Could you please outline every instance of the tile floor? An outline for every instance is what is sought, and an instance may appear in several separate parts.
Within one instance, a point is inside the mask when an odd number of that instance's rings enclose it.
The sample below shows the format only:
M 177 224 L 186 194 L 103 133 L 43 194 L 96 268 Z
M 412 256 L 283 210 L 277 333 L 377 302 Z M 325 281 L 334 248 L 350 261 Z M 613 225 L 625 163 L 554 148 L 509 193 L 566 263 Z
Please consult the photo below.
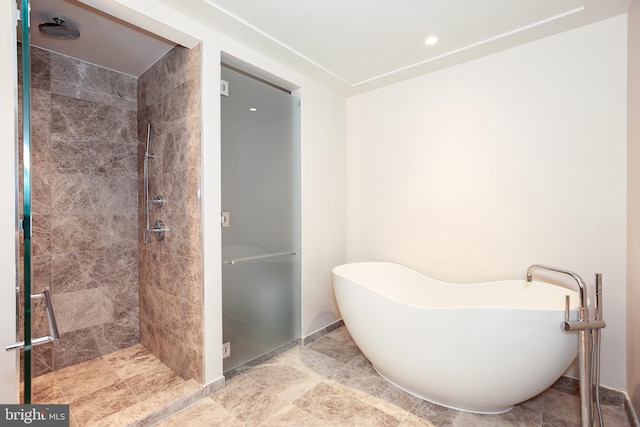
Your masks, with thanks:
M 269 427 L 278 426 L 312 427 L 317 426 L 400 426 L 404 427 L 435 426 L 579 426 L 579 400 L 571 381 L 561 381 L 540 395 L 515 407 L 509 413 L 498 415 L 478 415 L 445 408 L 419 399 L 396 388 L 380 377 L 354 344 L 345 328 L 341 327 L 306 346 L 293 345 L 269 359 L 265 358 L 237 369 L 230 376 L 224 388 L 208 394 L 194 381 L 183 381 L 139 345 L 37 378 L 34 384 L 34 403 L 71 403 L 72 426 L 154 426 L 158 427 L 251 426 Z M 606 427 L 629 427 L 623 401 L 604 395 L 603 413 Z M 154 423 L 159 417 L 144 417 L 157 410 L 175 413 L 170 418 Z

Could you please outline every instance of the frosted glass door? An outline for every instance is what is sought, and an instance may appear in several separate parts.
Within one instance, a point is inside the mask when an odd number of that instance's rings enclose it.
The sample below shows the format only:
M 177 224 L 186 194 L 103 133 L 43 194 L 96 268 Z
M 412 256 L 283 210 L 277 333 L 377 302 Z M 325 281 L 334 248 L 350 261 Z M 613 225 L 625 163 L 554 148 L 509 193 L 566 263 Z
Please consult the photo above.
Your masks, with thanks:
M 221 95 L 222 115 L 222 207 L 224 221 L 222 231 L 223 325 L 223 341 L 229 345 L 229 357 L 224 359 L 223 368 L 225 372 L 256 358 L 300 337 L 300 161 L 299 100 L 290 94 L 245 74 L 223 67 L 222 79 L 227 82 L 228 96 Z

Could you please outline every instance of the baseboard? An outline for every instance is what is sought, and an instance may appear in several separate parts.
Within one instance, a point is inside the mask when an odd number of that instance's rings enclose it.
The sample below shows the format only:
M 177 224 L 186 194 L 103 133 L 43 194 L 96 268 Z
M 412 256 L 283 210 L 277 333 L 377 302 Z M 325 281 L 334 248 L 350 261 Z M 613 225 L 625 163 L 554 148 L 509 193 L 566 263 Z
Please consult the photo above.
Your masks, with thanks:
M 629 420 L 629 424 L 633 427 L 640 427 L 640 425 L 637 414 L 636 414 L 634 409 L 631 403 L 629 396 L 625 394 L 625 409 Z
M 630 401 L 629 397 L 626 393 L 601 386 L 600 385 L 599 390 L 601 405 L 611 407 L 620 410 L 624 410 L 626 413 L 631 427 L 640 427 L 638 423 L 638 418 Z M 572 395 L 579 396 L 579 380 L 571 377 L 563 376 L 555 383 L 551 387 L 556 390 Z
M 307 345 L 335 330 L 344 325 L 343 319 L 339 319 L 333 323 L 307 336 L 302 339 L 303 345 Z

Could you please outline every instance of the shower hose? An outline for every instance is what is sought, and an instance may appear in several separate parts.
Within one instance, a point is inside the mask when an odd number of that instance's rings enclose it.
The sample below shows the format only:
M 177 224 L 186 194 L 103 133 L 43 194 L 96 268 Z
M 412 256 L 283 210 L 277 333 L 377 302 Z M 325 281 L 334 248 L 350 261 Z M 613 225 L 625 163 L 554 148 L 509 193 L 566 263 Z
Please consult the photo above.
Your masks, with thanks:
M 599 329 L 594 329 L 590 332 L 592 333 L 592 372 L 595 406 L 600 427 L 604 427 L 604 424 L 601 410 L 599 389 L 600 377 L 600 353 L 601 335 Z

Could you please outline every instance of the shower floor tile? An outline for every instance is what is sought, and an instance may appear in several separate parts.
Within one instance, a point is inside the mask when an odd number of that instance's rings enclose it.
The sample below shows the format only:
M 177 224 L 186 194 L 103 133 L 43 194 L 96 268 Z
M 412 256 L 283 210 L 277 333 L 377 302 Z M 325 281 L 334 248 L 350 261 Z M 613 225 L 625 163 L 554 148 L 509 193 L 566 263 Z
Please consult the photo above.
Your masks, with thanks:
M 163 409 L 174 402 L 197 393 L 202 389 L 194 380 L 185 381 L 149 352 L 141 344 L 34 378 L 32 388 L 32 403 L 61 403 L 70 405 L 71 419 L 70 426 L 125 426 L 134 424 L 148 415 Z

